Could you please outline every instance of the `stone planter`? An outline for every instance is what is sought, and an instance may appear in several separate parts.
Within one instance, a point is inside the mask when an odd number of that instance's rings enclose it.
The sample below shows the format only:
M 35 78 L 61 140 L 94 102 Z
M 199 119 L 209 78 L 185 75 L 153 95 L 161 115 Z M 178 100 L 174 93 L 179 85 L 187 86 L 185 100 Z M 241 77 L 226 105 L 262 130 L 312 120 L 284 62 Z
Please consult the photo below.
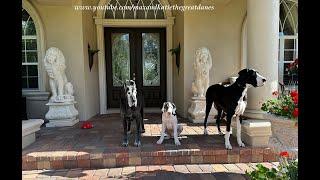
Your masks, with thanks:
M 294 120 L 279 116 L 274 115 L 269 113 L 268 113 L 264 115 L 264 118 L 270 120 L 271 124 L 272 136 L 269 143 L 274 149 L 277 152 L 284 151 L 288 151 L 292 157 L 297 157 L 298 155 L 298 129 L 296 126 L 296 121 Z
M 27 119 L 45 119 L 45 115 L 48 110 L 48 108 L 46 105 L 47 102 L 48 104 L 49 96 L 49 92 L 34 92 L 30 93 L 23 93 L 26 98 L 26 109 Z

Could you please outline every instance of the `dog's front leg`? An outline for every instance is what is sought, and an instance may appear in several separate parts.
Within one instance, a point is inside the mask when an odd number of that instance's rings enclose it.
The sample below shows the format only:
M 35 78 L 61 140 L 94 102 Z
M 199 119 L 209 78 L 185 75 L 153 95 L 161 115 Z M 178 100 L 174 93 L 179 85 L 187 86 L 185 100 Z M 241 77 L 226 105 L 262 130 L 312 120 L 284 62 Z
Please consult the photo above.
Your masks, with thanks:
M 157 141 L 157 144 L 162 144 L 163 141 L 165 136 L 165 130 L 166 128 L 164 122 L 162 122 L 162 126 L 161 135 L 160 139 Z
M 174 129 L 174 137 L 175 145 L 181 145 L 181 144 L 178 138 L 178 134 L 177 130 L 178 126 L 177 128 L 177 123 L 174 123 L 173 127 Z
M 131 129 L 130 131 L 131 125 L 131 121 L 128 121 L 127 125 L 128 123 L 127 128 L 127 134 L 131 134 Z
M 232 147 L 233 146 L 231 146 L 229 138 L 230 138 L 230 129 L 232 117 L 234 113 L 235 112 L 228 112 L 227 115 L 227 125 L 225 137 L 225 145 L 226 149 L 230 149 L 231 151 Z
M 123 118 L 123 126 L 124 130 L 123 139 L 122 146 L 126 146 L 124 147 L 128 146 L 128 140 L 127 127 L 127 123 L 128 119 L 127 118 Z
M 136 117 L 136 136 L 135 140 L 134 145 L 138 147 L 141 146 L 141 142 L 140 138 L 141 134 L 141 130 L 140 130 L 141 128 L 140 127 L 141 117 Z
M 245 147 L 245 144 L 242 142 L 241 137 L 241 124 L 239 116 L 236 116 L 237 128 L 237 140 L 239 147 Z

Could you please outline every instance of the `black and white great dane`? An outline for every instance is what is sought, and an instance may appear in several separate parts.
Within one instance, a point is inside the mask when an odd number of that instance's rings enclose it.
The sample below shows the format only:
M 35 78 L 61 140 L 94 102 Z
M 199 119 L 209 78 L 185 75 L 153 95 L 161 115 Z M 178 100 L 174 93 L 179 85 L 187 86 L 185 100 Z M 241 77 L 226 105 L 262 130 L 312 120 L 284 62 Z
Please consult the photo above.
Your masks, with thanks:
M 123 85 L 123 88 L 121 89 L 120 102 L 120 114 L 123 120 L 123 128 L 124 130 L 122 146 L 128 146 L 128 134 L 130 134 L 130 130 L 131 122 L 135 120 L 136 122 L 136 136 L 134 144 L 136 146 L 140 146 L 141 144 L 141 133 L 145 132 L 143 119 L 144 121 L 144 99 L 142 93 L 138 93 L 136 86 L 135 81 L 131 80 L 127 80 Z
M 235 117 L 237 125 L 237 142 L 240 147 L 244 147 L 245 145 L 241 139 L 241 116 L 244 112 L 247 104 L 246 97 L 247 89 L 252 86 L 255 87 L 260 87 L 264 85 L 266 81 L 266 78 L 260 75 L 256 70 L 252 69 L 243 69 L 237 74 L 239 75 L 235 82 L 231 85 L 226 87 L 220 84 L 215 84 L 209 87 L 206 92 L 206 113 L 204 123 L 204 135 L 208 134 L 207 129 L 207 119 L 213 104 L 217 111 L 218 112 L 216 122 L 219 134 L 222 135 L 220 128 L 220 120 L 222 113 L 226 113 L 227 119 L 227 124 L 225 138 L 225 145 L 226 149 L 232 149 L 229 139 L 230 135 L 230 131 L 231 119 Z

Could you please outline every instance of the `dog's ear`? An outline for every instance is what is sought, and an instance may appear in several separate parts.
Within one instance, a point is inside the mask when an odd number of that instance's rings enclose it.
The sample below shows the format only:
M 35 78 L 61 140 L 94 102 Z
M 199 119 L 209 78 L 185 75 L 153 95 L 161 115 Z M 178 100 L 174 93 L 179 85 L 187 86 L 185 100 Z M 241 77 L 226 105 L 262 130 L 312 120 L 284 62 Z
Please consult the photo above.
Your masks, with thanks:
M 164 112 L 164 107 L 166 103 L 167 102 L 164 102 L 162 107 L 161 111 Z

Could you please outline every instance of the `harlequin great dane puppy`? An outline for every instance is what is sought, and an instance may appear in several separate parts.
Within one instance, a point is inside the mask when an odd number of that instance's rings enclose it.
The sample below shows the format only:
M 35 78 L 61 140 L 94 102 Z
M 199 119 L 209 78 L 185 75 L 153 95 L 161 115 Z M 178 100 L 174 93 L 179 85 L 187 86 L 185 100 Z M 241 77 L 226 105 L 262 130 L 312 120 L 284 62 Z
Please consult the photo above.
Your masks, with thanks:
M 224 86 L 220 84 L 216 84 L 211 86 L 207 89 L 206 96 L 206 113 L 204 123 L 204 135 L 208 134 L 207 131 L 207 119 L 211 109 L 213 103 L 218 113 L 216 122 L 219 134 L 222 134 L 220 128 L 220 120 L 222 112 L 226 113 L 227 119 L 227 125 L 225 137 L 225 145 L 226 149 L 232 149 L 229 139 L 230 135 L 230 131 L 231 119 L 235 117 L 237 124 L 237 141 L 240 148 L 245 146 L 241 139 L 241 122 L 240 117 L 244 112 L 247 104 L 246 97 L 247 89 L 252 86 L 255 87 L 260 87 L 264 85 L 267 79 L 260 75 L 256 70 L 252 69 L 244 69 L 239 72 L 239 76 L 236 80 L 236 82 L 229 86 Z
M 183 129 L 182 125 L 179 125 L 178 122 L 176 112 L 176 107 L 174 103 L 169 102 L 165 102 L 163 103 L 162 112 L 162 127 L 161 136 L 159 140 L 158 139 L 157 144 L 162 144 L 163 140 L 167 134 L 167 138 L 173 137 L 174 139 L 175 145 L 179 145 L 181 144 L 179 141 L 178 137 L 182 131 Z

